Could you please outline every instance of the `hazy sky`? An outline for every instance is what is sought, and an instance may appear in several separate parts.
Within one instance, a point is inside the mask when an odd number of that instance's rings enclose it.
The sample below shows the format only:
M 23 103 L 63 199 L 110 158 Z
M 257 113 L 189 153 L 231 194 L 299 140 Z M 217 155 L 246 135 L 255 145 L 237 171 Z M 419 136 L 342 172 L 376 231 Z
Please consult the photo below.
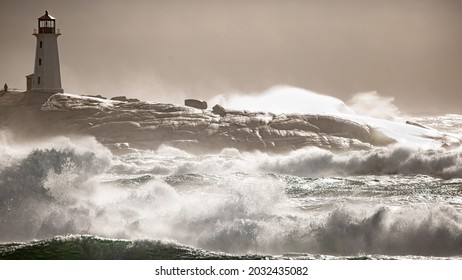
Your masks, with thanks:
M 10 87 L 25 88 L 25 76 L 33 72 L 36 39 L 31 32 L 46 9 L 55 17 L 63 35 L 58 40 L 60 55 L 62 82 L 65 92 L 84 94 L 101 94 L 106 96 L 125 95 L 156 101 L 182 103 L 185 97 L 209 100 L 212 96 L 230 92 L 257 93 L 275 85 L 290 85 L 337 97 L 345 101 L 358 92 L 377 91 L 380 95 L 396 97 L 395 102 L 404 112 L 445 112 L 462 113 L 462 0 L 230 0 L 133 0 L 129 1 L 115 0 L 76 1 L 64 0 L 1 0 L 0 33 L 0 83 L 7 82 Z

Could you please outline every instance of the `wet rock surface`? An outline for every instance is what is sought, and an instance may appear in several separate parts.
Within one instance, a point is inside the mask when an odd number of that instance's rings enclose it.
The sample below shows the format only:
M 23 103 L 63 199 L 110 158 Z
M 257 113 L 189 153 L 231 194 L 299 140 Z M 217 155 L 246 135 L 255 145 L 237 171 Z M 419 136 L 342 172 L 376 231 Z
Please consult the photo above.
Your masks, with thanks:
M 178 105 L 137 101 L 119 98 L 110 100 L 96 96 L 82 96 L 66 94 L 51 95 L 40 107 L 22 104 L 3 118 L 2 125 L 11 128 L 28 127 L 23 133 L 37 135 L 48 133 L 93 135 L 101 142 L 110 146 L 119 147 L 118 143 L 129 143 L 130 147 L 143 148 L 154 148 L 164 143 L 184 149 L 199 150 L 211 150 L 231 147 L 243 150 L 287 151 L 307 146 L 314 146 L 331 150 L 368 149 L 374 146 L 391 144 L 394 140 L 385 136 L 376 137 L 377 131 L 368 126 L 332 116 L 288 114 L 277 115 L 269 113 L 228 110 L 218 105 L 212 110 L 204 110 Z

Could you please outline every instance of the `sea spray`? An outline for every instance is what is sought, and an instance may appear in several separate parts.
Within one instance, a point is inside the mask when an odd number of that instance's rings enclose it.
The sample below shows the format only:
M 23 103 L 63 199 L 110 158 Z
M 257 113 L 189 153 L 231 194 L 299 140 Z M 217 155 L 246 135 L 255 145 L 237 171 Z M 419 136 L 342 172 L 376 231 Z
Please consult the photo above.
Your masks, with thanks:
M 462 142 L 461 133 L 454 130 L 443 133 L 427 127 L 406 123 L 411 117 L 401 113 L 393 103 L 393 98 L 380 96 L 375 92 L 364 93 L 355 95 L 349 102 L 350 107 L 338 98 L 309 91 L 304 89 L 287 86 L 277 86 L 257 94 L 228 93 L 218 96 L 210 103 L 218 103 L 225 107 L 229 107 L 236 110 L 258 111 L 271 112 L 279 114 L 293 114 L 298 115 L 303 114 L 335 117 L 361 125 L 365 125 L 384 136 L 394 140 L 398 143 L 416 146 L 426 149 L 444 146 L 460 146 Z M 342 125 L 334 129 L 337 134 L 346 133 L 341 131 Z
M 342 101 L 334 97 L 317 93 L 300 88 L 285 86 L 275 86 L 263 92 L 254 94 L 230 93 L 219 95 L 210 100 L 211 105 L 216 103 L 228 108 L 239 110 L 246 110 L 256 112 L 270 112 L 278 114 L 285 113 L 325 114 L 342 113 L 355 113 Z
M 62 218 L 60 212 L 54 210 L 61 208 L 67 200 L 62 198 L 73 193 L 68 191 L 73 186 L 79 185 L 90 177 L 101 172 L 109 166 L 110 158 L 107 157 L 107 150 L 100 145 L 101 151 L 98 156 L 95 152 L 72 146 L 63 145 L 62 139 L 51 139 L 46 145 L 56 146 L 60 149 L 35 149 L 31 147 L 27 148 L 23 146 L 19 147 L 20 152 L 11 155 L 9 164 L 0 170 L 0 214 L 1 219 L 0 236 L 3 241 L 46 237 L 52 234 L 68 233 L 74 227 L 72 219 L 68 220 Z M 26 149 L 30 149 L 30 153 L 23 158 L 22 155 Z M 66 190 L 57 192 L 58 187 L 62 189 L 64 185 Z M 6 147 L 10 149 L 15 147 Z
M 403 116 L 398 107 L 394 103 L 394 97 L 385 97 L 380 95 L 375 91 L 370 92 L 366 92 L 355 94 L 347 103 L 348 107 L 357 114 L 362 115 L 378 118 L 393 120 Z

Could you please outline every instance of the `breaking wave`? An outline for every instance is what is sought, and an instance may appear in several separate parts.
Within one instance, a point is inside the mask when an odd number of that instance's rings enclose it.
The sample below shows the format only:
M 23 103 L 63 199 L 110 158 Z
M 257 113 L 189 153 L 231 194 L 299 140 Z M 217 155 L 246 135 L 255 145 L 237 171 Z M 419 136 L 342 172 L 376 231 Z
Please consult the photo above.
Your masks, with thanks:
M 287 155 L 277 156 L 260 156 L 260 168 L 267 171 L 309 177 L 332 176 L 359 175 L 389 175 L 393 174 L 406 175 L 414 175 L 418 174 L 444 178 L 445 179 L 458 178 L 462 178 L 462 149 L 447 150 L 443 149 L 429 150 L 425 150 L 401 145 L 397 145 L 389 148 L 378 148 L 368 151 L 356 151 L 337 154 L 325 150 L 309 148 L 302 150 L 295 151 Z
M 22 259 L 83 260 L 117 260 L 121 259 L 128 260 L 159 259 L 159 260 L 198 259 L 261 259 L 265 256 L 251 255 L 241 255 L 243 256 L 215 253 L 189 247 L 171 242 L 165 242 L 149 240 L 137 240 L 135 241 L 116 239 L 101 238 L 88 235 L 67 235 L 44 240 L 25 243 L 13 243 L 4 245 L 0 245 L 0 259 L 11 259 L 15 260 Z
M 138 157 L 150 163 L 142 166 L 139 161 L 119 162 L 114 166 L 119 173 L 132 173 L 136 167 L 138 172 L 143 173 L 149 172 L 153 174 L 185 174 L 189 173 L 202 174 L 227 174 L 231 172 L 264 172 L 280 174 L 286 174 L 307 177 L 342 176 L 367 175 L 426 175 L 438 178 L 450 179 L 455 178 L 462 178 L 462 149 L 423 149 L 402 145 L 396 145 L 385 148 L 376 148 L 366 151 L 352 151 L 337 153 L 317 148 L 305 148 L 296 150 L 286 154 L 270 154 L 262 152 L 241 152 L 236 149 L 226 149 L 215 155 L 194 156 L 176 148 L 161 146 L 157 153 L 141 153 Z M 164 157 L 169 154 L 172 160 Z
M 288 253 L 343 255 L 399 255 L 462 256 L 462 215 L 458 204 L 434 201 L 403 204 L 396 203 L 394 194 L 389 194 L 390 200 L 380 200 L 372 195 L 354 202 L 354 197 L 341 197 L 342 187 L 353 188 L 357 185 L 344 178 L 329 194 L 311 195 L 309 186 L 300 187 L 289 180 L 281 180 L 280 175 L 290 174 L 301 180 L 305 177 L 366 174 L 424 174 L 449 178 L 461 178 L 461 156 L 459 150 L 445 151 L 424 151 L 397 146 L 389 150 L 377 150 L 336 154 L 316 149 L 299 150 L 285 155 L 272 155 L 261 153 L 242 153 L 228 148 L 219 154 L 195 156 L 174 148 L 164 146 L 156 151 L 135 153 L 116 157 L 92 139 L 73 140 L 62 138 L 38 146 L 21 148 L 4 145 L 2 153 L 11 155 L 0 167 L 0 242 L 23 241 L 52 238 L 58 235 L 79 234 L 127 240 L 121 243 L 111 243 L 116 249 L 104 249 L 103 241 L 88 239 L 72 239 L 72 244 L 94 244 L 106 258 L 112 258 L 118 252 L 128 259 L 132 254 L 152 258 L 142 254 L 160 249 L 159 257 L 168 258 L 168 250 L 179 250 L 165 245 L 169 242 L 188 245 L 198 252 L 203 250 L 251 256 L 255 254 L 276 256 Z M 179 254 L 189 255 L 182 248 Z M 367 185 L 371 178 L 361 183 Z
M 44 148 L 39 149 L 31 147 L 14 147 L 5 145 L 1 146 L 1 153 L 8 156 L 8 164 L 4 163 L 0 171 L 0 236 L 2 241 L 17 240 L 23 240 L 47 237 L 71 231 L 76 228 L 72 215 L 85 215 L 85 210 L 66 206 L 65 203 L 77 200 L 79 191 L 93 176 L 102 172 L 109 166 L 111 160 L 109 151 L 92 140 L 85 141 L 86 148 L 80 148 L 83 142 L 72 143 L 68 138 L 55 138 L 46 143 L 38 144 Z M 97 146 L 98 154 L 90 150 Z M 63 214 L 63 209 L 67 209 L 69 213 Z M 51 146 L 56 148 L 45 148 Z

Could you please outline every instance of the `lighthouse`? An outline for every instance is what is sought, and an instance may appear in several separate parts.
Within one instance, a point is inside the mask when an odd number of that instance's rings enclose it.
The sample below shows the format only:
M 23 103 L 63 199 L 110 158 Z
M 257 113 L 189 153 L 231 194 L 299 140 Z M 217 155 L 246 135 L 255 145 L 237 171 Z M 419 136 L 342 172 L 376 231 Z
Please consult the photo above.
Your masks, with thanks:
M 61 34 L 59 29 L 56 29 L 56 20 L 46 10 L 45 14 L 38 19 L 38 29 L 34 29 L 33 34 L 37 38 L 36 47 L 36 51 L 34 65 L 34 73 L 26 76 L 27 86 L 27 91 L 37 91 L 51 93 L 62 93 L 63 91 L 61 84 L 60 69 L 58 49 L 57 38 Z

